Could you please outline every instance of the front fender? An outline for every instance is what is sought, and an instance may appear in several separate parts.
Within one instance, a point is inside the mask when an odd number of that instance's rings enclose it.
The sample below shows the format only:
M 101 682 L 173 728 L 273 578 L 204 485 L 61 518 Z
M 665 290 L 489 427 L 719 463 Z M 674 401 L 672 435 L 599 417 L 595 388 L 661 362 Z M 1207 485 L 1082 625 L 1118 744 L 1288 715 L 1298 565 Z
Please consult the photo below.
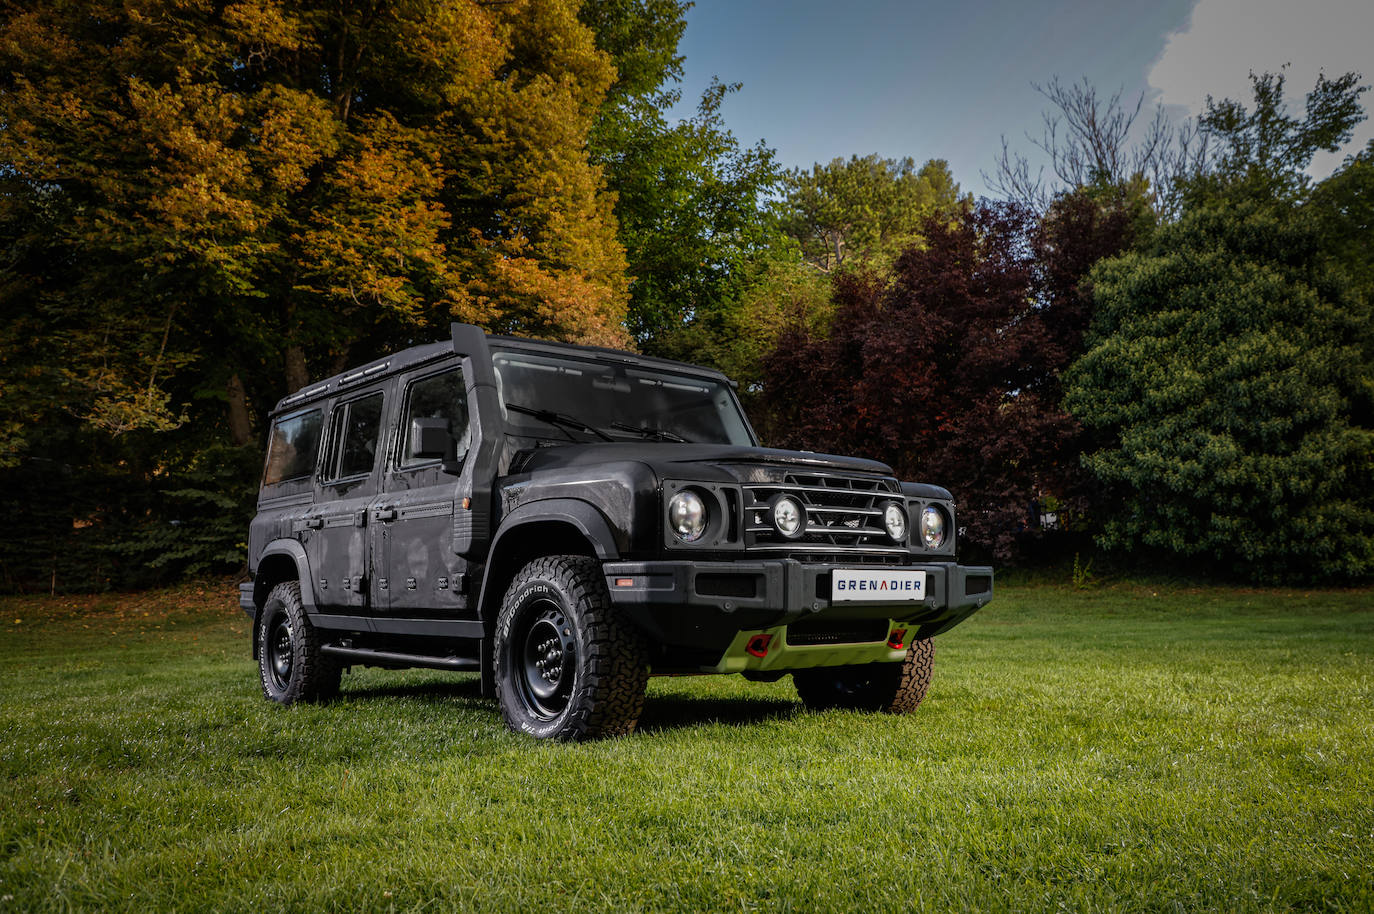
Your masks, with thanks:
M 622 527 L 618 532 L 602 512 L 589 503 L 569 498 L 556 498 L 531 501 L 521 505 L 502 519 L 492 544 L 491 555 L 500 555 L 502 540 L 520 527 L 542 522 L 559 522 L 569 524 L 579 531 L 592 546 L 597 557 L 602 560 L 618 560 L 628 535 Z

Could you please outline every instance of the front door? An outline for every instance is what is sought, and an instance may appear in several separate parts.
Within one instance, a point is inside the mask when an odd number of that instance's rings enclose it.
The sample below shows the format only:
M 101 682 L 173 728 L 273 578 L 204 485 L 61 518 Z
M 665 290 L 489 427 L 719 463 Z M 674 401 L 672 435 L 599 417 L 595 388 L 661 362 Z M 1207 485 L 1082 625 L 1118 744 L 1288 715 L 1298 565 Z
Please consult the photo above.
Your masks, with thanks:
M 458 477 L 449 471 L 467 455 L 469 426 L 467 395 L 463 372 L 456 359 L 420 370 L 402 378 L 400 414 L 395 428 L 397 445 L 387 467 L 381 494 L 370 513 L 379 570 L 373 589 L 375 611 L 402 616 L 453 616 L 468 607 L 468 562 L 454 551 L 454 513 L 464 511 Z M 445 458 L 418 457 L 412 436 L 415 419 L 445 419 L 451 448 Z

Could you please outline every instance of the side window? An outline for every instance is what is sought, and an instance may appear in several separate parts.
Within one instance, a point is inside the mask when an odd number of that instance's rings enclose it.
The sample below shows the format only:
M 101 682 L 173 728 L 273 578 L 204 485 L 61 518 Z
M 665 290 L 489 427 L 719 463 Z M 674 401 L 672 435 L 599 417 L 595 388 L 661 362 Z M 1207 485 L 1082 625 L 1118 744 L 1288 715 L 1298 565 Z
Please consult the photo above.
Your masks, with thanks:
M 365 475 L 372 471 L 380 437 L 383 397 L 380 392 L 365 397 L 336 405 L 332 416 L 329 470 L 324 474 L 330 481 Z
M 322 422 L 322 410 L 317 409 L 296 415 L 279 419 L 272 426 L 264 475 L 263 485 L 274 485 L 296 479 L 308 477 L 314 472 L 318 452 Z
M 429 459 L 412 457 L 412 427 L 414 418 L 440 418 L 446 420 L 450 438 L 455 444 L 454 460 L 467 452 L 468 418 L 466 391 L 461 370 L 455 368 L 411 383 L 408 388 L 406 404 L 401 428 L 404 438 L 398 461 L 399 467 L 406 468 L 433 462 Z

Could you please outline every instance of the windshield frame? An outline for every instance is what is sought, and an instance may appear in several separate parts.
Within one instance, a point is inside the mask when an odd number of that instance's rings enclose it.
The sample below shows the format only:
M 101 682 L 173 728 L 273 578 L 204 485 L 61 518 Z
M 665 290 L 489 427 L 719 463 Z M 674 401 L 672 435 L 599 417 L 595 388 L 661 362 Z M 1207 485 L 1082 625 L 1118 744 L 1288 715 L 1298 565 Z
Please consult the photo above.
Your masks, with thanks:
M 499 377 L 498 362 L 502 356 L 516 357 L 529 356 L 571 363 L 573 368 L 579 363 L 603 367 L 623 368 L 671 381 L 675 379 L 717 385 L 724 395 L 748 442 L 687 440 L 684 444 L 760 447 L 759 438 L 738 396 L 736 386 L 722 373 L 708 368 L 616 350 L 587 347 L 540 344 L 535 341 L 507 337 L 488 339 L 493 368 Z M 676 443 L 667 438 L 652 434 L 655 428 L 676 434 L 662 422 L 645 429 L 648 434 L 598 423 L 601 416 L 570 413 L 571 417 L 615 436 L 615 443 Z M 587 442 L 573 441 L 562 426 L 554 426 L 548 435 L 539 438 L 564 444 L 599 443 L 599 439 L 589 434 Z M 504 413 L 508 406 L 504 384 L 497 383 L 497 394 Z M 508 412 L 505 418 L 506 432 L 524 438 L 527 434 L 511 429 L 513 416 Z M 520 407 L 542 408 L 541 404 L 515 403 Z M 723 403 L 717 406 L 724 410 L 727 405 Z

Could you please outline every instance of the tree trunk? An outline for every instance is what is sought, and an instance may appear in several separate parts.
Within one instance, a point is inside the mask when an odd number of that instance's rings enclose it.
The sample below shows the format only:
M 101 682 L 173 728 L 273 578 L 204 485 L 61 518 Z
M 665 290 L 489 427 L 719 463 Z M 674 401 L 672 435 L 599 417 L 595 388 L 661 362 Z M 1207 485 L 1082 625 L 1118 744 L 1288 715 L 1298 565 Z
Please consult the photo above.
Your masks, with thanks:
M 303 349 L 298 345 L 287 346 L 285 353 L 285 374 L 288 394 L 298 391 L 310 382 Z
M 247 394 L 239 375 L 235 373 L 230 378 L 227 385 L 229 431 L 232 443 L 236 446 L 242 446 L 248 444 L 254 440 L 253 432 L 247 405 Z

